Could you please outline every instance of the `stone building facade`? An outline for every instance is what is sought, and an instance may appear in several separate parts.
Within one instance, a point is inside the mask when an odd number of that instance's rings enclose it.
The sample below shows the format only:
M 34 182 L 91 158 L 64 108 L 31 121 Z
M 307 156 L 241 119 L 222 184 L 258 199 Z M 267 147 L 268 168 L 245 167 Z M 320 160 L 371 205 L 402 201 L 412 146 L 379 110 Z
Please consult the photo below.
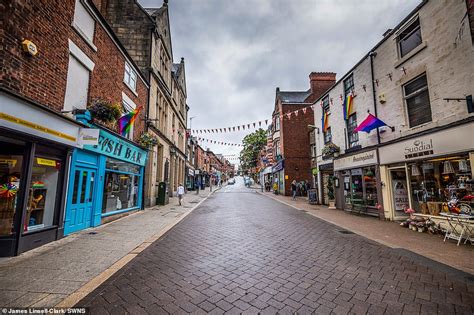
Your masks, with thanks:
M 178 184 L 185 182 L 185 164 L 186 130 L 187 116 L 185 70 L 184 59 L 181 59 L 180 63 L 173 63 L 173 57 L 167 0 L 163 3 L 162 7 L 154 9 L 144 9 L 135 0 L 102 0 L 102 9 L 114 30 L 139 66 L 142 72 L 148 79 L 150 83 L 149 104 L 147 111 L 147 130 L 159 139 L 159 143 L 151 152 L 146 174 L 146 183 L 145 202 L 147 206 L 156 204 L 156 197 L 159 182 L 167 182 L 169 186 L 169 194 L 172 195 Z
M 473 188 L 465 183 L 472 181 L 473 141 L 467 135 L 474 133 L 472 95 L 474 91 L 472 66 L 474 59 L 474 51 L 469 17 L 472 10 L 468 2 L 424 1 L 393 29 L 387 31 L 375 46 L 325 94 L 315 101 L 315 124 L 320 125 L 325 105 L 329 99 L 329 122 L 330 132 L 316 134 L 316 139 L 319 187 L 323 202 L 327 202 L 327 183 L 330 176 L 334 175 L 336 206 L 341 209 L 351 210 L 354 204 L 362 201 L 368 213 L 390 219 L 400 219 L 405 217 L 404 209 L 411 208 L 422 215 L 439 214 L 435 209 L 439 203 L 448 201 L 448 188 L 466 192 Z M 384 122 L 385 126 L 366 132 L 352 132 L 353 128 L 360 125 L 370 114 Z M 349 117 L 354 117 L 352 121 L 344 120 L 342 108 L 344 97 L 349 92 L 353 97 L 352 110 Z M 338 146 L 341 151 L 324 157 L 323 148 L 330 142 Z

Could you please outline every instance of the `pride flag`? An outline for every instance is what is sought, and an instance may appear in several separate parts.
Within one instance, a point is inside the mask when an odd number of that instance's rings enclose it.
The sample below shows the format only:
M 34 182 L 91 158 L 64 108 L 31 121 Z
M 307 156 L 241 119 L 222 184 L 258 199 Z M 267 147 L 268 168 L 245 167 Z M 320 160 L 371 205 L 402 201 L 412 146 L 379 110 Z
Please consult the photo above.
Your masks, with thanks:
M 323 109 L 322 122 L 322 132 L 326 132 L 329 126 L 328 120 L 328 116 L 329 116 L 327 112 Z
M 383 126 L 387 126 L 386 123 L 369 113 L 367 117 L 355 130 L 356 132 L 363 131 L 368 133 L 372 130 Z
M 344 102 L 343 107 L 344 119 L 347 121 L 350 115 L 352 110 L 352 106 L 353 98 L 352 94 L 348 94 L 345 99 Z
M 119 124 L 119 131 L 122 136 L 126 136 L 130 131 L 131 127 L 133 126 L 134 122 L 138 116 L 138 115 L 142 108 L 142 106 L 139 106 L 134 110 L 124 115 L 118 120 Z

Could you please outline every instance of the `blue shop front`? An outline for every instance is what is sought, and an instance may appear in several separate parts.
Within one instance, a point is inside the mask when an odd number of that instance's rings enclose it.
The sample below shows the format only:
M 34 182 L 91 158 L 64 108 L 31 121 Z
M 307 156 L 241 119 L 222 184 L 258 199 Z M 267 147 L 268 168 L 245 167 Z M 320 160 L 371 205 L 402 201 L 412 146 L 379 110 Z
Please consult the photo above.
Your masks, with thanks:
M 82 149 L 75 149 L 72 155 L 71 169 L 69 178 L 67 204 L 64 222 L 64 234 L 67 235 L 91 227 L 99 226 L 103 218 L 114 215 L 142 208 L 143 179 L 147 156 L 147 152 L 133 143 L 119 136 L 100 128 L 98 145 L 84 145 Z

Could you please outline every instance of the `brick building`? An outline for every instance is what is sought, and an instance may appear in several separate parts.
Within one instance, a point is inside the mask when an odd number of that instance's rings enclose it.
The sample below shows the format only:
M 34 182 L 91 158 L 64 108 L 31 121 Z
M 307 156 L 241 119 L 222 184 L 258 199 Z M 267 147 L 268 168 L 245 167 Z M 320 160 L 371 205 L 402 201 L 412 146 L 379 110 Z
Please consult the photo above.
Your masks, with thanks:
M 394 220 L 405 219 L 404 208 L 411 208 L 421 215 L 431 215 L 436 222 L 442 222 L 437 205 L 449 201 L 451 191 L 456 190 L 459 197 L 471 193 L 473 173 L 474 146 L 473 137 L 467 136 L 474 134 L 474 108 L 472 101 L 474 74 L 472 68 L 474 49 L 469 18 L 472 14 L 472 1 L 453 2 L 448 5 L 439 1 L 423 1 L 397 25 L 383 34 L 383 38 L 326 93 L 314 103 L 324 105 L 315 107 L 315 124 L 320 124 L 323 110 L 330 112 L 328 130 L 316 135 L 320 191 L 323 202 L 327 203 L 327 181 L 330 175 L 335 175 L 340 184 L 335 187 L 336 207 L 350 211 L 354 204 L 363 203 L 366 213 Z M 387 125 L 357 132 L 356 128 L 364 122 L 373 121 L 375 117 Z M 343 100 L 348 94 L 354 97 L 351 111 L 345 120 L 342 109 Z M 328 154 L 329 150 L 323 150 L 330 142 L 339 147 L 339 152 Z
M 2 49 L 0 53 L 1 82 L 0 103 L 0 129 L 3 135 L 0 139 L 0 179 L 15 189 L 15 194 L 1 201 L 0 226 L 0 255 L 14 255 L 62 237 L 66 234 L 91 226 L 97 226 L 117 213 L 141 208 L 142 175 L 147 154 L 137 143 L 144 129 L 144 121 L 138 118 L 126 138 L 121 136 L 116 121 L 105 122 L 96 116 L 90 117 L 86 111 L 94 104 L 102 104 L 102 109 L 110 110 L 112 104 L 124 113 L 147 106 L 148 83 L 102 16 L 93 1 L 39 1 L 2 1 L 0 9 L 8 18 L 2 24 Z M 126 179 L 135 187 L 133 193 L 107 203 L 109 185 L 118 175 L 114 170 L 106 171 L 106 166 L 111 169 L 120 164 L 137 171 Z M 90 143 L 92 137 L 100 142 L 95 146 Z M 76 198 L 87 194 L 90 198 Z M 25 161 L 33 161 L 29 166 Z
M 171 35 L 169 24 L 169 16 L 167 0 L 158 8 L 143 8 L 136 0 L 102 0 L 102 11 L 118 36 L 150 83 L 149 96 L 149 105 L 147 111 L 147 129 L 159 140 L 159 144 L 151 151 L 146 173 L 145 205 L 155 205 L 159 182 L 168 182 L 170 196 L 176 191 L 177 185 L 185 182 L 186 158 L 186 128 L 188 107 L 186 103 L 186 90 L 185 67 L 184 59 L 182 57 L 179 63 L 173 63 L 173 59 Z
M 272 116 L 273 124 L 272 141 L 274 162 L 273 169 L 273 180 L 278 183 L 278 188 L 280 194 L 291 195 L 291 189 L 290 185 L 293 180 L 300 181 L 308 181 L 312 182 L 311 167 L 311 157 L 308 125 L 312 125 L 314 121 L 313 111 L 309 108 L 314 100 L 318 98 L 323 93 L 335 83 L 335 74 L 328 72 L 313 72 L 309 75 L 310 83 L 310 89 L 306 91 L 282 91 L 278 88 L 276 89 L 275 104 L 274 110 Z M 305 111 L 299 111 L 300 114 L 289 114 L 301 109 L 305 109 Z

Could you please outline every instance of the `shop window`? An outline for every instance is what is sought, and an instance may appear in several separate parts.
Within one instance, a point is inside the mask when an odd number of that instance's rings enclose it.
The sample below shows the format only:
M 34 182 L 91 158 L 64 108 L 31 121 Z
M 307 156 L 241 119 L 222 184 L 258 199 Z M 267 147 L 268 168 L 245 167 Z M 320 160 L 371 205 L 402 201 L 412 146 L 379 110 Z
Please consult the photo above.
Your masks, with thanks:
M 135 92 L 136 91 L 137 75 L 137 74 L 131 66 L 126 62 L 125 65 L 124 79 L 124 83 L 133 91 Z
M 19 203 L 20 181 L 24 179 L 24 174 L 22 174 L 22 166 L 23 156 L 21 155 L 0 153 L 0 236 L 5 236 L 13 234 L 14 218 L 17 205 Z M 0 142 L 0 146 L 4 148 L 13 147 L 11 144 Z
M 416 18 L 413 22 L 406 27 L 397 37 L 398 48 L 400 57 L 403 57 L 422 43 L 422 39 L 419 18 Z
M 377 203 L 377 196 L 376 175 L 376 171 L 375 167 L 365 167 L 367 168 L 363 168 L 363 181 L 365 193 L 365 199 L 368 206 L 375 206 Z
M 432 115 L 430 103 L 429 94 L 426 74 L 419 77 L 404 85 L 404 96 L 406 101 L 407 107 L 407 111 L 409 122 L 410 128 L 432 121 Z
M 124 162 L 108 158 L 107 157 L 106 167 L 102 213 L 105 214 L 127 209 L 133 208 L 138 206 L 138 196 L 141 175 L 139 174 L 140 170 L 139 166 Z
M 24 231 L 29 232 L 53 226 L 55 213 L 57 193 L 59 193 L 58 188 L 58 182 L 60 178 L 61 163 L 60 160 L 54 159 L 47 157 L 35 155 L 33 165 L 30 185 L 28 193 L 27 212 L 24 224 Z
M 351 74 L 348 78 L 344 80 L 344 97 L 346 97 L 353 92 L 354 88 L 354 84 L 353 75 Z
M 280 130 L 280 121 L 279 116 L 275 116 L 275 128 L 274 130 L 275 132 Z
M 357 117 L 355 112 L 354 114 L 350 115 L 348 120 L 347 121 L 347 134 L 348 138 L 349 148 L 351 148 L 357 145 L 359 140 L 358 135 L 358 134 L 355 130 L 357 127 Z
M 467 155 L 441 159 L 435 159 L 417 163 L 408 164 L 408 171 L 411 185 L 412 207 L 416 212 L 428 214 L 437 214 L 448 209 L 443 209 L 443 204 L 455 198 L 472 206 L 471 200 L 464 200 L 466 196 L 472 196 L 474 186 L 471 173 L 471 164 Z
M 352 201 L 356 200 L 361 201 L 364 199 L 363 192 L 363 174 L 362 169 L 355 169 L 351 170 L 351 199 Z
M 328 127 L 326 131 L 324 133 L 324 142 L 325 144 L 330 143 L 332 142 L 332 138 L 331 127 Z

